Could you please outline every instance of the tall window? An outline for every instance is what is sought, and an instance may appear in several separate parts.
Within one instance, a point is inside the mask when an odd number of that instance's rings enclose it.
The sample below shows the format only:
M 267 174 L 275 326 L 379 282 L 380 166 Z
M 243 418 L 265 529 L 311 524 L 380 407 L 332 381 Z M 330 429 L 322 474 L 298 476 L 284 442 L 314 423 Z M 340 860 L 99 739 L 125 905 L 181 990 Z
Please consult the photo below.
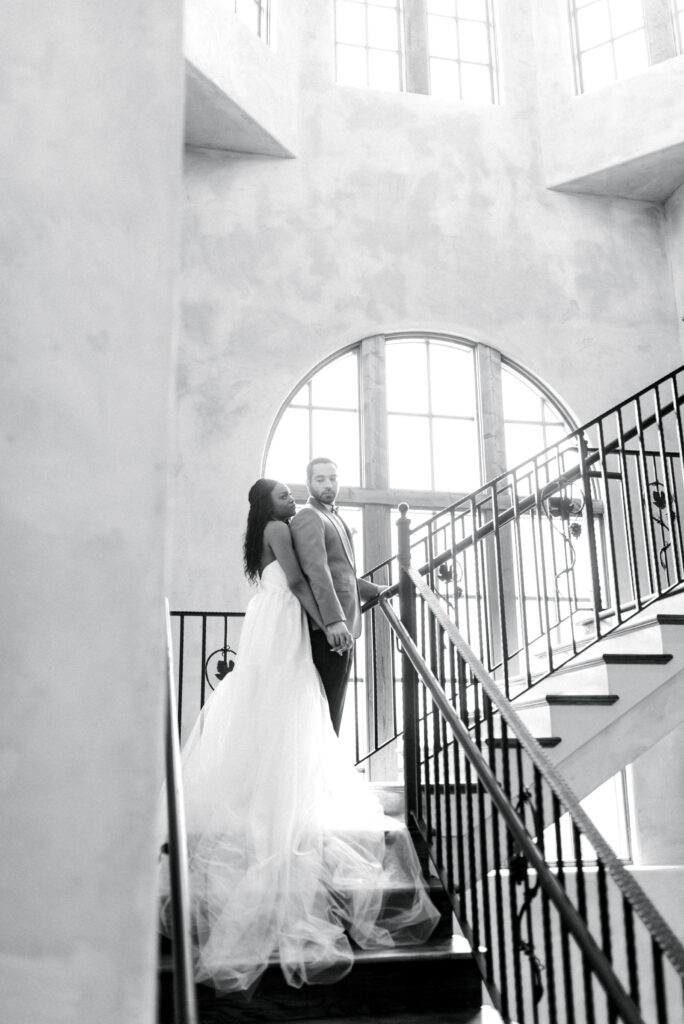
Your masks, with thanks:
M 494 28 L 491 6 L 488 0 L 427 0 L 430 82 L 431 95 L 456 98 L 479 103 L 493 103 L 497 101 L 496 65 L 494 41 Z
M 241 20 L 251 28 L 254 33 L 268 45 L 270 44 L 270 24 L 271 4 L 270 0 L 233 0 L 235 12 Z
M 578 92 L 587 92 L 646 70 L 649 64 L 642 0 L 569 0 L 575 57 L 576 83 Z
M 468 102 L 492 104 L 498 101 L 497 73 L 492 8 L 491 0 L 335 0 L 336 80 L 341 84 L 401 91 L 421 92 Z

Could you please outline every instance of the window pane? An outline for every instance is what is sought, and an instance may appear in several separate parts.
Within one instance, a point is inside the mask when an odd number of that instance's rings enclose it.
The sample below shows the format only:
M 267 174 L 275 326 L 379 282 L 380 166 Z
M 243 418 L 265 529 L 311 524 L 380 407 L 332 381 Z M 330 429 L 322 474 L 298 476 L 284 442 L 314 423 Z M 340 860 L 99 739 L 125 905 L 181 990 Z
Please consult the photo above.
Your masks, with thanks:
M 427 417 L 389 415 L 388 420 L 389 487 L 403 487 L 415 489 L 431 489 L 429 422 Z
M 368 82 L 371 87 L 379 89 L 385 89 L 398 92 L 401 86 L 399 58 L 398 54 L 379 50 L 369 50 L 368 55 Z
M 360 482 L 359 429 L 359 422 L 357 413 L 333 412 L 321 410 L 314 410 L 312 416 L 312 451 L 314 456 L 323 454 L 335 461 L 338 466 L 340 485 L 358 486 Z
M 615 41 L 615 59 L 618 78 L 625 78 L 645 70 L 649 67 L 645 35 L 642 30 Z
M 432 96 L 460 99 L 460 80 L 458 63 L 454 61 L 432 58 L 430 62 L 430 90 Z
M 348 2 L 344 0 L 338 0 L 335 6 L 336 14 L 336 42 L 341 43 L 353 43 L 359 45 L 366 45 L 366 31 L 365 8 L 363 4 Z
M 487 20 L 487 4 L 486 0 L 458 0 L 458 14 L 459 18 L 464 18 L 485 21 Z
M 542 411 L 542 397 L 530 387 L 520 376 L 502 367 L 502 391 L 504 415 L 505 419 L 540 420 Z
M 507 423 L 505 427 L 505 441 L 506 463 L 509 468 L 517 465 L 545 448 L 543 429 L 538 425 Z
M 479 447 L 475 422 L 440 419 L 436 417 L 433 423 L 435 488 L 440 490 L 461 491 L 472 491 L 480 484 Z
M 367 82 L 366 52 L 364 48 L 339 45 L 337 49 L 337 82 L 341 84 L 360 86 L 366 86 Z
M 388 343 L 386 349 L 387 409 L 392 412 L 428 412 L 427 354 L 425 341 L 401 341 Z
M 478 103 L 491 103 L 493 99 L 490 71 L 488 66 L 469 64 L 461 64 L 461 77 L 462 99 L 467 102 Z
M 595 3 L 577 12 L 577 30 L 580 50 L 583 51 L 603 43 L 611 38 L 611 30 L 607 4 L 603 1 Z
M 336 359 L 321 369 L 311 380 L 313 406 L 331 406 L 335 408 L 358 409 L 358 386 L 356 353 Z
M 430 55 L 435 57 L 456 58 L 458 54 L 458 40 L 456 23 L 454 19 L 430 15 L 428 16 L 429 48 Z
M 396 11 L 386 8 L 370 6 L 368 10 L 368 46 L 398 51 L 398 19 Z
M 611 0 L 610 11 L 611 22 L 614 36 L 619 36 L 644 26 L 644 14 L 642 0 Z
M 615 74 L 613 62 L 613 53 L 611 44 L 606 44 L 583 55 L 581 59 L 583 84 L 585 91 L 605 86 L 615 80 Z
M 449 414 L 459 416 L 475 416 L 475 391 L 474 364 L 472 350 L 459 348 L 455 345 L 444 345 L 436 343 L 429 343 L 429 356 L 431 392 L 431 405 L 433 414 Z
M 456 0 L 428 0 L 427 5 L 428 14 L 442 15 L 448 17 L 455 17 L 456 13 Z
M 308 411 L 304 409 L 296 409 L 289 407 L 284 413 L 279 422 L 270 446 L 266 464 L 265 475 L 274 479 L 289 483 L 300 482 L 304 483 L 306 478 L 306 465 L 309 460 L 309 428 Z
M 489 60 L 489 47 L 488 30 L 486 25 L 474 22 L 460 22 L 459 30 L 460 59 L 470 62 L 488 64 Z

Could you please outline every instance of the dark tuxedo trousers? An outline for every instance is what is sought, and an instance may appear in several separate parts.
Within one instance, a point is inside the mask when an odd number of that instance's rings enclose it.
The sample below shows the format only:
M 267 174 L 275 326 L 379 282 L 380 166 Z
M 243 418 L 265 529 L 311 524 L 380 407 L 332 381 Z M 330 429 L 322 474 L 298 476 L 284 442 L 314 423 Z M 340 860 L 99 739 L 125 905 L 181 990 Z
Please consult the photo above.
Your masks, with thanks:
M 310 628 L 310 633 L 313 661 L 320 676 L 329 705 L 331 718 L 335 732 L 339 735 L 346 694 L 347 684 L 353 657 L 353 649 L 347 650 L 340 654 L 331 651 L 329 643 L 324 632 L 319 629 Z

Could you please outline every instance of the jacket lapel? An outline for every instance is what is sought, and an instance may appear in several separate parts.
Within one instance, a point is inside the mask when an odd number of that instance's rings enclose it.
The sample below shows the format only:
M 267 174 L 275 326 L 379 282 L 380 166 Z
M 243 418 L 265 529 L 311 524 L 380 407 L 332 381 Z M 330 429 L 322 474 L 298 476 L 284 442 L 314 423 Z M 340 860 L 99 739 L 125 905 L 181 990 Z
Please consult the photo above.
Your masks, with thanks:
M 336 530 L 342 542 L 344 550 L 352 568 L 355 568 L 354 556 L 350 538 L 347 532 L 346 526 L 338 515 L 336 516 L 329 512 L 324 504 L 310 497 L 308 503 L 331 523 Z

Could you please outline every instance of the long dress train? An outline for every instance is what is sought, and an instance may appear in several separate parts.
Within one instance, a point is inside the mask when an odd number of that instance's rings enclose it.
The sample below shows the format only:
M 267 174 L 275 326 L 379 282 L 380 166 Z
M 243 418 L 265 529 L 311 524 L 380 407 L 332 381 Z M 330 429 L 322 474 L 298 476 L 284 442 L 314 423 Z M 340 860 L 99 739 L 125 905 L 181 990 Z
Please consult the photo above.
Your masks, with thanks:
M 353 960 L 351 941 L 363 948 L 423 943 L 433 929 L 439 916 L 427 895 L 414 848 L 405 827 L 387 816 L 363 779 L 346 760 L 332 726 L 320 679 L 312 661 L 306 616 L 289 587 L 279 562 L 270 563 L 266 568 L 245 616 L 236 668 L 210 696 L 182 752 L 189 850 L 190 891 L 196 979 L 225 992 L 250 988 L 270 962 L 278 960 L 289 985 L 334 982 L 350 970 Z M 161 929 L 169 931 L 168 881 L 162 874 Z

